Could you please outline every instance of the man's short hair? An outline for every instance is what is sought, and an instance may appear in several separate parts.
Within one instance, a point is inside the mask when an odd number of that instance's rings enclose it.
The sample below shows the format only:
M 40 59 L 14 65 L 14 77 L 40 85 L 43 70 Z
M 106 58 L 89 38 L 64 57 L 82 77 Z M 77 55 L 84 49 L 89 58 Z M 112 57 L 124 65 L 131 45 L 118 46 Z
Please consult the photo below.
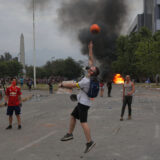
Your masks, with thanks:
M 16 77 L 12 77 L 11 79 L 13 82 L 14 78 L 17 82 L 17 78 Z
M 99 68 L 98 67 L 94 67 L 96 68 L 96 72 L 95 72 L 94 76 L 98 76 L 100 73 Z

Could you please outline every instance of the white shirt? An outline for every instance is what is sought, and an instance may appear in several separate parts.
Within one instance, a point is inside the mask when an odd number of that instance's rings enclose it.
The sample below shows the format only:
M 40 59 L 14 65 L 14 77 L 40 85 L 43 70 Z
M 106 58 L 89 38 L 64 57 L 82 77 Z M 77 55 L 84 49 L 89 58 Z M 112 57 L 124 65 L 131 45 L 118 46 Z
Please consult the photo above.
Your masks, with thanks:
M 78 102 L 82 104 L 90 107 L 91 105 L 91 101 L 87 94 L 88 91 L 90 86 L 90 79 L 86 77 L 85 77 L 80 81 L 79 80 L 78 84 L 81 90 L 80 91 L 78 95 L 77 96 Z

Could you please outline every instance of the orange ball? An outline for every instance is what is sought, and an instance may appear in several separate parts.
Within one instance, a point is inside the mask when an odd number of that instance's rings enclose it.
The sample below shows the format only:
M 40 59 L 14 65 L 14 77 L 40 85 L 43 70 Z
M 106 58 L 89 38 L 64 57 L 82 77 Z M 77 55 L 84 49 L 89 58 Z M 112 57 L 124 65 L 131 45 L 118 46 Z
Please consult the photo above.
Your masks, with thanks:
M 98 34 L 99 33 L 101 29 L 100 28 L 97 24 L 93 24 L 92 26 L 91 24 L 90 31 L 90 32 L 94 34 Z

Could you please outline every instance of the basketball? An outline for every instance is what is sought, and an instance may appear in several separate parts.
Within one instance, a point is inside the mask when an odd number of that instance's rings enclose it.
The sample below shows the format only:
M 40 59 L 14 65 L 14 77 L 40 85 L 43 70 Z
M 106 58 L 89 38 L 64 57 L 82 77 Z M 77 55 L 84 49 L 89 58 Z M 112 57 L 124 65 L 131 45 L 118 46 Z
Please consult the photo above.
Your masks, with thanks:
M 90 32 L 94 34 L 98 34 L 100 32 L 100 28 L 97 24 L 93 24 L 90 28 Z

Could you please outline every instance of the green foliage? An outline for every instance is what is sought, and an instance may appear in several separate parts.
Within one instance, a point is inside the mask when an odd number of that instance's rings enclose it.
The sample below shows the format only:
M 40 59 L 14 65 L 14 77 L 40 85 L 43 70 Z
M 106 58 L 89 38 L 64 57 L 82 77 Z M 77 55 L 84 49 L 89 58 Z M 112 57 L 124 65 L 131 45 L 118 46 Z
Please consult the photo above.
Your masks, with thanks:
M 12 60 L 12 57 L 9 52 L 5 52 L 4 54 L 0 56 L 0 62 L 8 61 Z
M 69 79 L 74 79 L 80 77 L 83 72 L 81 64 L 77 62 L 71 58 L 70 57 L 64 60 L 62 59 L 60 59 L 50 62 L 47 62 L 47 63 L 44 67 L 47 72 L 46 74 L 47 76 L 48 77 L 52 75 L 56 76 L 60 76 L 65 77 Z
M 57 76 L 66 77 L 68 79 L 75 79 L 79 77 L 83 74 L 83 70 L 81 64 L 78 62 L 69 57 L 70 58 L 64 59 L 66 60 L 60 59 L 58 59 L 54 61 L 48 61 L 45 65 L 41 67 L 37 67 L 36 72 L 37 78 L 48 78 L 52 76 Z M 26 66 L 26 73 L 27 77 L 33 77 L 33 66 Z
M 7 76 L 11 77 L 18 76 L 22 74 L 22 72 L 23 66 L 18 62 L 16 58 L 11 58 L 13 57 L 9 54 L 11 53 L 6 52 L 6 53 L 3 54 L 5 55 L 1 55 L 0 58 L 0 77 L 9 77 Z
M 33 78 L 33 66 L 27 66 L 25 67 L 26 71 L 26 76 L 32 78 Z
M 130 35 L 124 36 L 120 36 L 117 41 L 116 53 L 117 55 L 117 60 L 112 63 L 112 67 L 114 71 L 123 74 L 129 74 L 135 77 L 136 78 L 143 79 L 149 77 L 154 76 L 158 73 L 160 73 L 160 32 L 158 32 L 153 35 L 152 34 L 147 28 L 143 27 L 139 32 L 135 33 L 131 33 Z

